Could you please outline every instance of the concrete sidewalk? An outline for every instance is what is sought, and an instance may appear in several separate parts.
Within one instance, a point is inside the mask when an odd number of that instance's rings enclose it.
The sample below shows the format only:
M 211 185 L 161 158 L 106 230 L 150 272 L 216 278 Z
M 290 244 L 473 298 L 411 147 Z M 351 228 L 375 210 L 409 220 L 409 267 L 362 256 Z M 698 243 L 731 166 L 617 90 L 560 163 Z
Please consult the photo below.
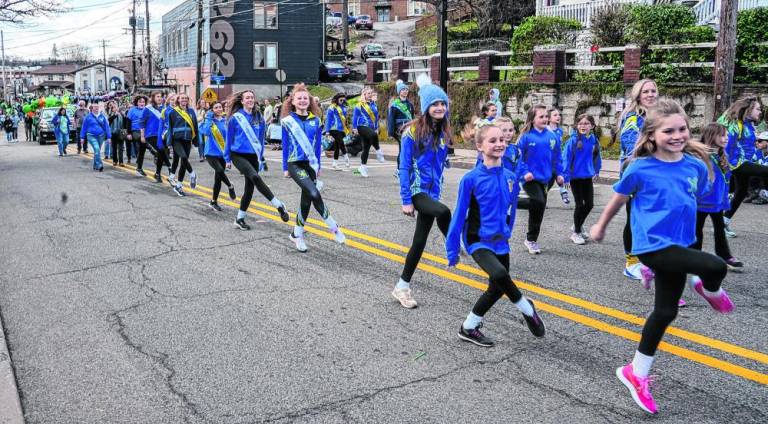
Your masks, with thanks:
M 455 155 L 450 160 L 452 167 L 463 169 L 471 169 L 475 166 L 477 158 L 477 151 L 466 149 L 455 149 Z M 600 172 L 598 182 L 605 184 L 612 184 L 618 180 L 619 168 L 619 160 L 604 159 L 602 162 L 602 168 Z M 395 160 L 398 153 L 398 146 L 390 143 L 382 143 L 381 147 L 384 152 L 385 158 L 389 160 Z
M 24 424 L 24 419 L 13 369 L 9 352 L 6 342 L 2 319 L 0 319 L 0 424 Z

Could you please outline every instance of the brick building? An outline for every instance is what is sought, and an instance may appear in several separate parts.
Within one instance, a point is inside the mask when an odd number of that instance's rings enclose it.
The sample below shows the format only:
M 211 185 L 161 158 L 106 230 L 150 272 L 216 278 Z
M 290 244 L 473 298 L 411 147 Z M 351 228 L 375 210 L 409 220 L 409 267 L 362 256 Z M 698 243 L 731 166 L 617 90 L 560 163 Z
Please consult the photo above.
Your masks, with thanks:
M 374 22 L 389 22 L 434 13 L 434 7 L 426 2 L 413 0 L 348 0 L 349 8 L 348 13 L 353 16 L 364 15 L 369 15 Z M 326 0 L 326 7 L 333 12 L 341 12 L 342 8 L 342 0 Z

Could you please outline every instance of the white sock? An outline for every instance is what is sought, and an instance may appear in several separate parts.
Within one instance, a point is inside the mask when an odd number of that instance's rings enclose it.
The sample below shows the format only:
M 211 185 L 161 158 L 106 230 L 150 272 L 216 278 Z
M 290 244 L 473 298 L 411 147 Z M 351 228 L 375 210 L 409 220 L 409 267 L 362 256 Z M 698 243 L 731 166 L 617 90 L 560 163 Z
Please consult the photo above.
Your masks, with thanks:
M 269 202 L 276 208 L 278 208 L 283 207 L 283 203 L 276 197 L 275 197 Z
M 714 292 L 711 292 L 706 289 L 702 287 L 702 289 L 705 295 L 710 298 L 717 298 L 721 296 L 723 292 L 722 289 L 723 288 L 718 288 L 718 290 Z
M 293 232 L 294 238 L 302 238 L 304 233 L 304 227 L 296 225 L 295 224 Z
M 328 226 L 331 231 L 335 231 L 338 227 L 338 226 L 335 220 L 329 215 L 328 218 L 325 219 L 325 222 Z
M 463 329 L 468 330 L 476 329 L 478 326 L 482 321 L 483 317 L 477 315 L 472 312 L 470 312 L 467 317 L 463 324 Z
M 655 357 L 643 354 L 636 350 L 632 363 L 633 373 L 637 376 L 645 378 L 649 373 Z
M 238 210 L 237 217 L 237 219 L 244 219 L 246 216 L 246 211 Z
M 410 289 L 410 283 L 405 281 L 401 278 L 400 278 L 395 288 L 398 289 Z
M 531 304 L 525 296 L 523 296 L 520 300 L 514 303 L 514 304 L 518 309 L 520 312 L 527 316 L 532 317 L 534 313 L 533 306 L 532 308 Z

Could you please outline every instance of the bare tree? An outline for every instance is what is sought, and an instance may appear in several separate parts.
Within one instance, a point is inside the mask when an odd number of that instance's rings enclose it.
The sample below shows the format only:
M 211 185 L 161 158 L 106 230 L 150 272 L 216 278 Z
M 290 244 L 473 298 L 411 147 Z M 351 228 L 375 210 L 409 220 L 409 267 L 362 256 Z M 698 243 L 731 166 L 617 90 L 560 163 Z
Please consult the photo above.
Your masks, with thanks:
M 63 62 L 70 63 L 86 63 L 91 60 L 92 56 L 91 47 L 84 44 L 76 44 L 65 44 L 58 48 L 59 59 Z
M 67 10 L 62 4 L 61 0 L 0 0 L 0 22 L 4 22 L 18 24 L 23 23 L 25 19 L 34 17 L 47 16 L 64 12 Z
M 497 36 L 502 33 L 502 25 L 509 24 L 516 27 L 524 18 L 535 14 L 536 0 L 506 0 L 502 1 L 494 0 L 448 0 L 449 10 L 456 12 L 468 12 L 478 23 L 478 34 L 482 37 L 492 37 Z M 429 0 L 428 2 L 437 7 L 442 3 L 442 0 Z

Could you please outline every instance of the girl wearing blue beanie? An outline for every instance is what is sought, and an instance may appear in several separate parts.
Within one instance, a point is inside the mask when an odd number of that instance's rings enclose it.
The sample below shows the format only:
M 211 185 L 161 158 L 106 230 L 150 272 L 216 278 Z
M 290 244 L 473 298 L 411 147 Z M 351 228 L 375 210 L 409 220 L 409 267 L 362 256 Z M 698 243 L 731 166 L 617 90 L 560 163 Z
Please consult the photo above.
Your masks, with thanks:
M 352 121 L 353 133 L 359 135 L 362 140 L 363 148 L 361 155 L 361 165 L 358 169 L 361 176 L 368 177 L 367 163 L 369 152 L 371 145 L 376 150 L 377 160 L 382 163 L 385 161 L 383 153 L 379 146 L 378 134 L 379 122 L 379 116 L 373 89 L 367 87 L 362 91 L 360 102 L 354 109 Z
M 401 137 L 406 125 L 414 119 L 414 108 L 412 103 L 408 100 L 409 88 L 401 79 L 396 82 L 396 90 L 397 94 L 390 103 L 387 118 L 387 125 L 388 135 L 397 141 L 399 149 L 398 156 L 398 168 L 399 166 L 399 159 L 401 148 Z

